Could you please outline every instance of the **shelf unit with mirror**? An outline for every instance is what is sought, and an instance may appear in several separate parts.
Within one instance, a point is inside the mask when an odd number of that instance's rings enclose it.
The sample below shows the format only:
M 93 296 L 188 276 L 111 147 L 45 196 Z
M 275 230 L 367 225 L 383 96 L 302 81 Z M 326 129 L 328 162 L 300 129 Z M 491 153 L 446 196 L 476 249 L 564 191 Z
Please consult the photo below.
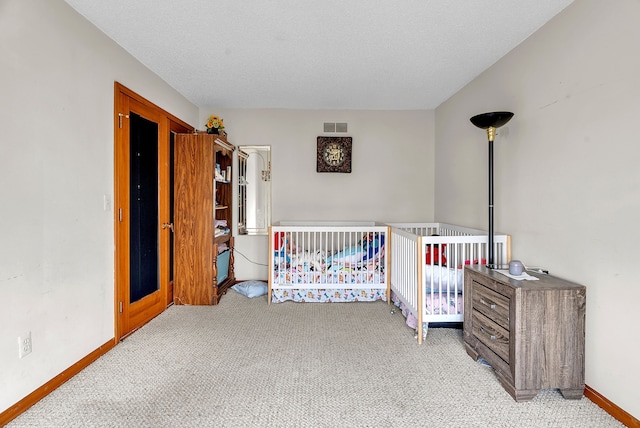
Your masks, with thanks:
M 271 224 L 271 146 L 238 146 L 238 235 L 268 235 L 268 229 Z

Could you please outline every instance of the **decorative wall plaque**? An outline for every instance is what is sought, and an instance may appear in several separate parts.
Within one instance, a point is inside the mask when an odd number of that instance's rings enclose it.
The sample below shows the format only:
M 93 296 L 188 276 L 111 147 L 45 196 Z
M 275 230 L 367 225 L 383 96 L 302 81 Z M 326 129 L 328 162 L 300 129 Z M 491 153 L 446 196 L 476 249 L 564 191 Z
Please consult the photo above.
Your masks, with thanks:
M 317 172 L 330 172 L 351 173 L 352 137 L 325 137 L 319 136 L 317 139 Z

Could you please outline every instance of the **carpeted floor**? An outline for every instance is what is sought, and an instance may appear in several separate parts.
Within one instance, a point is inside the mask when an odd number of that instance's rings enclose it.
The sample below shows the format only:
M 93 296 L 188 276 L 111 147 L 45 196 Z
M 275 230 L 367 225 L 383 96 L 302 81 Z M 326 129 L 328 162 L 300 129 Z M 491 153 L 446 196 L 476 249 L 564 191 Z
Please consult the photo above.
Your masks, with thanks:
M 557 390 L 544 390 L 530 402 L 517 403 L 502 389 L 491 368 L 473 361 L 464 350 L 461 331 L 453 329 L 431 329 L 424 344 L 418 345 L 400 312 L 392 315 L 387 303 L 285 303 L 268 305 L 265 297 L 249 299 L 230 290 L 219 305 L 211 307 L 173 306 L 120 344 L 93 364 L 12 422 L 7 427 L 423 427 L 617 427 L 623 426 L 586 398 L 566 401 Z

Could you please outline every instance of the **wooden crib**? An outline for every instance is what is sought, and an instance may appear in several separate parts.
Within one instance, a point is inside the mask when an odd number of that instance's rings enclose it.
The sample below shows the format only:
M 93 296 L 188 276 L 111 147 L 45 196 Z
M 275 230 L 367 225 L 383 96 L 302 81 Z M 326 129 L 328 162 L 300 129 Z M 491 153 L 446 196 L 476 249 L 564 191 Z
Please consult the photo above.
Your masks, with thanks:
M 385 248 L 389 240 L 389 227 L 373 222 L 281 222 L 270 227 L 269 236 L 270 253 L 269 260 L 268 302 L 281 302 L 289 300 L 299 302 L 344 302 L 385 300 L 389 302 L 390 289 L 388 277 L 388 257 L 385 257 Z
M 426 336 L 429 323 L 463 322 L 464 314 L 463 296 L 464 272 L 464 264 L 486 264 L 488 249 L 488 233 L 481 230 L 441 223 L 391 223 L 390 227 L 391 297 L 394 304 L 400 308 L 407 319 L 407 324 L 416 330 L 416 336 L 420 344 Z M 511 257 L 510 235 L 494 234 L 494 265 L 507 265 Z

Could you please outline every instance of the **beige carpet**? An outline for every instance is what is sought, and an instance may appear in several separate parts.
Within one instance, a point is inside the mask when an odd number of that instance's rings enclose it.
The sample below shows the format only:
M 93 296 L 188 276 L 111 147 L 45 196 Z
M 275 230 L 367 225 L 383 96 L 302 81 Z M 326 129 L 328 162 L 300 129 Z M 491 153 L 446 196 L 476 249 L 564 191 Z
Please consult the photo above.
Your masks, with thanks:
M 387 303 L 286 303 L 267 305 L 265 297 L 250 300 L 230 290 L 217 307 L 173 306 L 11 423 L 9 427 L 397 427 L 622 427 L 619 423 L 586 398 L 566 401 L 557 390 L 545 390 L 528 403 L 516 403 L 501 387 L 490 368 L 473 361 L 464 350 L 461 331 L 452 329 L 431 329 L 424 344 L 418 345 L 400 313 L 392 314 Z

